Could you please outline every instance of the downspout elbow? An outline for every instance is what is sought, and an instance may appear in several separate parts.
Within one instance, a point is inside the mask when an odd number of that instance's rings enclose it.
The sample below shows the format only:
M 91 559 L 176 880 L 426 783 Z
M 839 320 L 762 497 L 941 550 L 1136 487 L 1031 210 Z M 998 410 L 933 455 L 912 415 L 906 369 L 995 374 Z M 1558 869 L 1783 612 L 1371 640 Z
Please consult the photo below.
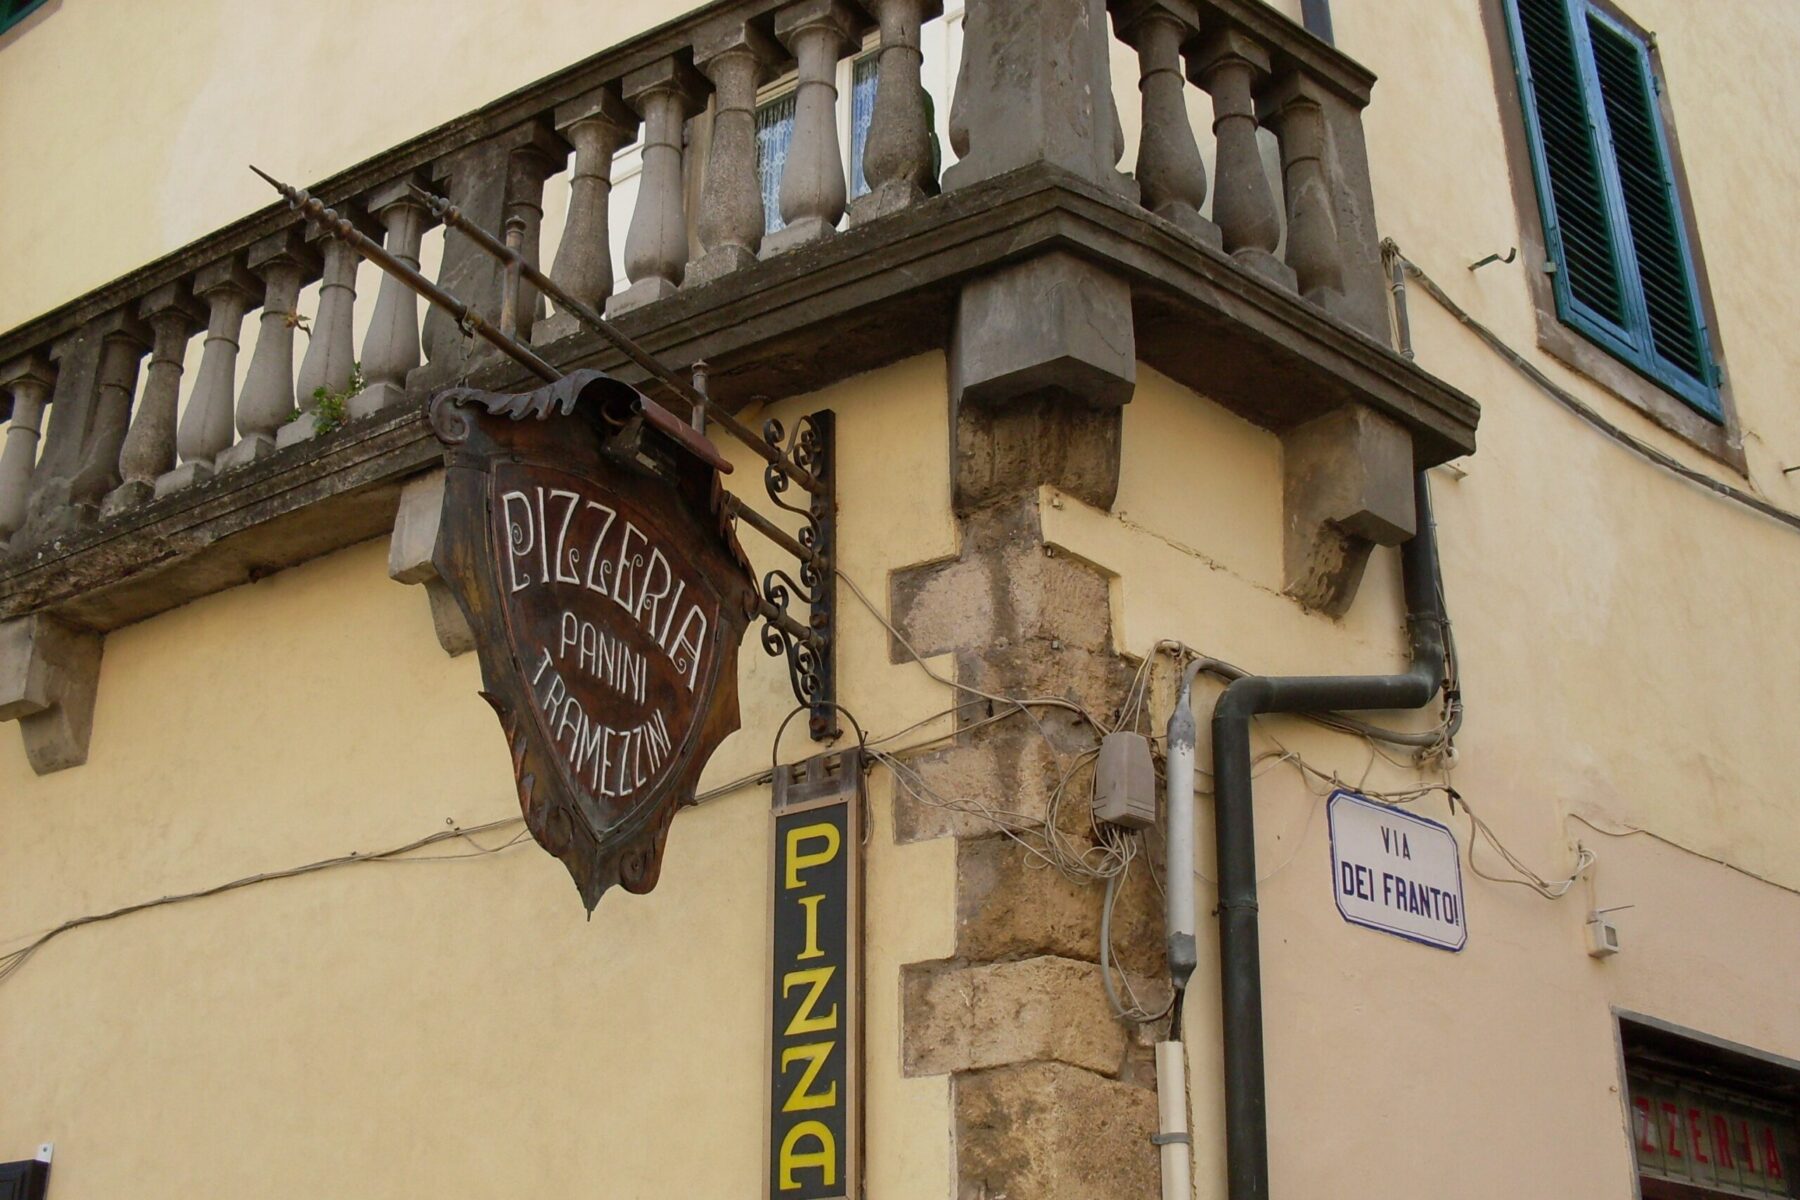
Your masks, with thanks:
M 1259 713 L 1268 711 L 1274 700 L 1275 686 L 1269 677 L 1252 675 L 1236 679 L 1224 689 L 1215 705 L 1213 717 L 1215 729 L 1221 721 L 1243 721 Z

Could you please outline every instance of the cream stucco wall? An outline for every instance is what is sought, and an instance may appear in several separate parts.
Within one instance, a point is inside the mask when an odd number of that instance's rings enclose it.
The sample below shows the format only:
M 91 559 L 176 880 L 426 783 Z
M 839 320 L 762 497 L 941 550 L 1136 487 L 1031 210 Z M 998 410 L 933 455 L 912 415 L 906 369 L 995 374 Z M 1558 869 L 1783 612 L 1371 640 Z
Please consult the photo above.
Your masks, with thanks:
M 769 837 L 768 789 L 744 787 L 676 817 L 663 879 L 649 897 L 608 894 L 589 922 L 563 869 L 528 843 L 494 856 L 358 865 L 267 884 L 75 931 L 50 944 L 0 988 L 0 1057 L 8 1083 L 0 1114 L 0 1158 L 25 1157 L 43 1140 L 57 1145 L 56 1197 L 522 1195 L 742 1197 L 762 1178 Z M 472 655 L 449 660 L 436 645 L 423 592 L 386 579 L 386 544 L 373 541 L 120 631 L 108 638 L 90 762 L 46 779 L 32 775 L 15 734 L 0 740 L 0 951 L 72 916 L 345 854 L 385 849 L 446 828 L 517 816 L 508 761 Z M 950 953 L 952 844 L 893 845 L 886 775 L 873 781 L 867 900 L 868 1140 L 870 1186 L 890 1195 L 942 1195 L 950 1171 L 946 1081 L 900 1078 L 898 965 Z M 943 440 L 922 433 L 945 405 L 943 357 L 928 356 L 781 406 L 780 416 L 831 406 L 840 419 L 844 569 L 879 598 L 888 569 L 954 552 Z M 914 665 L 889 662 L 886 633 L 859 606 L 845 609 L 840 698 L 877 737 L 947 707 L 942 689 Z M 714 757 L 703 787 L 767 770 L 773 727 L 792 704 L 784 669 L 749 640 L 742 661 L 744 728 Z M 466 855 L 471 847 L 451 840 L 420 854 Z M 759 487 L 746 452 L 736 480 Z M 806 754 L 801 721 L 785 758 Z M 480 838 L 491 847 L 518 831 L 516 824 Z M 746 534 L 757 564 L 778 561 Z M 934 736 L 928 725 L 894 746 Z
M 269 203 L 268 188 L 245 169 L 251 161 L 296 182 L 322 178 L 667 20 L 688 7 L 651 0 L 524 0 L 502 6 L 425 0 L 329 0 L 301 5 L 271 0 L 52 1 L 0 38 L 0 210 L 8 215 L 1 247 L 0 329 L 14 325 Z
M 1276 1194 L 1404 1197 L 1631 1196 L 1611 1010 L 1628 1009 L 1800 1059 L 1800 832 L 1792 776 L 1793 681 L 1800 677 L 1800 537 L 1666 475 L 1592 434 L 1413 290 L 1410 310 L 1419 363 L 1482 401 L 1481 452 L 1434 478 L 1446 581 L 1469 713 L 1453 783 L 1510 848 L 1550 878 L 1570 871 L 1579 841 L 1600 861 L 1560 902 L 1468 874 L 1471 945 L 1454 957 L 1346 925 L 1333 909 L 1320 785 L 1277 763 L 1257 783 Z M 0 989 L 0 1159 L 57 1141 L 57 1197 L 193 1194 L 559 1194 L 614 1180 L 619 1195 L 737 1196 L 760 1167 L 765 790 L 748 787 L 677 818 L 665 878 L 650 898 L 609 897 L 588 925 L 560 869 L 531 848 L 432 865 L 362 865 L 131 917 L 54 942 Z M 0 951 L 68 916 L 510 814 L 515 806 L 472 660 L 440 655 L 419 592 L 389 583 L 374 543 L 189 606 L 110 637 L 89 766 L 40 780 L 0 728 Z M 660 4 L 538 0 L 491 22 L 487 5 L 310 5 L 304 40 L 291 19 L 245 22 L 228 3 L 53 2 L 0 46 L 0 327 L 8 326 L 264 203 L 243 161 L 282 162 L 294 178 L 317 178 L 654 23 Z M 1062 498 L 1045 509 L 1048 540 L 1112 573 L 1117 643 L 1134 656 L 1171 637 L 1260 671 L 1346 672 L 1397 668 L 1403 657 L 1396 561 L 1381 553 L 1343 621 L 1308 615 L 1281 595 L 1280 443 L 1145 368 L 1126 418 L 1122 490 L 1111 514 Z M 1800 249 L 1774 225 L 1800 187 L 1800 161 L 1766 138 L 1800 111 L 1800 20 L 1785 1 L 1626 0 L 1627 11 L 1658 33 L 1750 463 L 1749 487 L 1800 509 L 1796 360 L 1783 325 Z M 1463 265 L 1521 240 L 1478 5 L 1338 0 L 1338 43 L 1381 76 L 1366 120 L 1380 226 L 1482 321 L 1617 423 L 1696 466 L 1730 475 L 1540 352 L 1522 262 L 1469 274 Z M 943 359 L 932 355 L 778 406 L 784 418 L 827 403 L 840 412 L 846 571 L 879 599 L 889 570 L 950 554 Z M 886 782 L 878 772 L 870 866 L 871 1194 L 937 1197 L 949 1174 L 947 1087 L 899 1077 L 896 965 L 950 952 L 950 846 L 891 846 Z M 844 700 L 873 730 L 894 730 L 948 703 L 845 594 Z M 1201 1196 L 1219 1182 L 1215 947 L 1205 942 L 1188 1016 Z M 744 726 L 708 772 L 713 785 L 760 769 L 786 700 L 781 669 L 745 647 Z M 1260 731 L 1350 783 L 1386 790 L 1420 781 L 1354 739 L 1271 718 Z M 1591 908 L 1619 906 L 1624 953 L 1601 964 L 1583 954 L 1582 923 Z M 1135 122 L 1123 52 L 1114 55 L 1131 162 Z M 1418 809 L 1451 824 L 1468 854 L 1468 824 L 1433 797 Z M 734 486 L 758 486 L 747 457 Z
M 1455 1179 L 1458 1196 L 1632 1196 L 1611 1009 L 1644 1013 L 1774 1053 L 1800 1056 L 1791 982 L 1800 966 L 1800 845 L 1782 733 L 1792 706 L 1765 697 L 1800 661 L 1786 599 L 1800 583 L 1800 539 L 1658 477 L 1592 436 L 1544 437 L 1541 426 L 1558 412 L 1498 374 L 1482 388 L 1485 444 L 1465 479 L 1434 473 L 1438 523 L 1468 716 L 1451 782 L 1507 846 L 1549 879 L 1569 874 L 1578 842 L 1599 855 L 1598 865 L 1559 902 L 1465 872 L 1471 943 L 1455 956 L 1345 924 L 1334 906 L 1323 797 L 1332 784 L 1276 760 L 1259 763 L 1256 796 L 1275 1195 L 1431 1196 Z M 1397 562 L 1378 554 L 1352 612 L 1340 622 L 1308 614 L 1280 594 L 1280 443 L 1147 370 L 1126 413 L 1125 473 L 1111 514 L 1047 492 L 1046 539 L 1114 574 L 1114 625 L 1121 648 L 1142 656 L 1166 637 L 1266 674 L 1383 672 L 1405 665 Z M 1222 1129 L 1209 799 L 1201 798 L 1201 959 L 1187 1008 L 1201 1195 L 1220 1195 Z M 1444 777 L 1380 759 L 1365 742 L 1277 716 L 1258 723 L 1257 751 L 1291 750 L 1346 786 L 1395 791 Z M 1586 957 L 1583 924 L 1593 908 L 1616 906 L 1625 952 L 1602 965 Z M 1706 571 L 1734 578 L 1741 623 L 1689 617 L 1712 595 Z M 1459 353 L 1459 328 L 1426 321 L 1414 327 L 1420 343 L 1473 371 L 1481 353 Z M 1410 807 L 1454 828 L 1467 860 L 1471 828 L 1438 795 Z M 1557 474 L 1596 473 L 1574 510 Z M 1607 838 L 1571 815 L 1652 834 Z M 1686 537 L 1631 536 L 1658 521 L 1690 529 Z M 1494 876 L 1512 874 L 1484 844 L 1473 863 Z M 1686 587 L 1666 578 L 1684 560 L 1699 568 Z M 1763 884 L 1706 857 L 1710 854 L 1776 881 Z M 1217 688 L 1203 686 L 1196 711 L 1208 713 Z M 1422 729 L 1428 720 L 1405 714 L 1392 723 Z M 1610 503 L 1602 481 L 1628 490 Z
M 1779 1055 L 1800 1056 L 1792 983 L 1800 966 L 1800 825 L 1794 809 L 1791 681 L 1800 670 L 1800 540 L 1791 531 L 1669 476 L 1585 428 L 1413 288 L 1410 309 L 1418 362 L 1483 402 L 1480 453 L 1433 477 L 1444 569 L 1468 712 L 1453 784 L 1510 848 L 1549 879 L 1566 877 L 1584 845 L 1599 863 L 1559 902 L 1467 873 L 1470 947 L 1454 956 L 1346 925 L 1333 905 L 1322 781 L 1271 761 L 1256 785 L 1275 1195 L 1633 1196 L 1612 1012 L 1634 1011 Z M 1124 480 L 1110 515 L 1063 498 L 1047 512 L 1051 540 L 1115 573 L 1115 621 L 1123 647 L 1140 655 L 1170 636 L 1259 671 L 1391 671 L 1404 661 L 1396 560 L 1378 553 L 1353 611 L 1339 623 L 1306 614 L 1280 595 L 1280 443 L 1148 372 L 1127 412 Z M 1339 43 L 1382 76 L 1367 121 L 1381 227 L 1476 316 L 1614 421 L 1695 466 L 1732 476 L 1618 400 L 1540 352 L 1522 263 L 1469 274 L 1464 264 L 1520 241 L 1485 33 L 1476 6 L 1348 4 L 1336 6 Z M 1756 215 L 1781 210 L 1800 163 L 1754 149 L 1741 120 L 1752 95 L 1760 112 L 1800 112 L 1800 86 L 1782 65 L 1800 48 L 1800 21 L 1781 5 L 1734 5 L 1732 21 L 1697 6 L 1641 0 L 1625 7 L 1659 36 L 1750 464 L 1749 487 L 1793 509 L 1800 491 L 1781 468 L 1800 460 L 1800 429 L 1790 400 L 1797 361 L 1781 329 L 1796 252 Z M 1223 1178 L 1214 930 L 1204 919 L 1201 965 L 1188 1015 L 1201 1195 L 1217 1195 Z M 1275 717 L 1260 723 L 1258 749 L 1288 748 L 1349 785 L 1394 791 L 1442 777 L 1378 759 L 1362 741 Z M 1604 963 L 1586 957 L 1583 925 L 1593 908 L 1615 908 L 1625 950 Z M 1414 806 L 1455 828 L 1469 866 L 1469 822 L 1437 796 Z M 1473 863 L 1492 875 L 1511 873 L 1482 845 Z M 1208 812 L 1202 811 L 1202 871 L 1211 876 Z

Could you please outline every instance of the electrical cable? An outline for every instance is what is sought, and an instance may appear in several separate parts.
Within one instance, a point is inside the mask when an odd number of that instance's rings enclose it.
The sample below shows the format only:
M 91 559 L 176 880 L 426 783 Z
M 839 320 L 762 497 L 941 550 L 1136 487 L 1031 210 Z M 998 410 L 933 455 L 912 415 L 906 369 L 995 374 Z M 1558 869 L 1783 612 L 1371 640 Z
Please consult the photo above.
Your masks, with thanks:
M 1752 871 L 1723 859 L 1701 852 L 1648 829 L 1632 826 L 1617 829 L 1605 827 L 1578 813 L 1570 812 L 1568 818 L 1580 822 L 1601 835 L 1617 839 L 1643 836 L 1681 852 L 1729 869 L 1756 881 L 1799 895 L 1800 888 Z
M 1153 1013 L 1145 1009 L 1136 994 L 1129 976 L 1122 967 L 1117 969 L 1130 1004 L 1123 1003 L 1113 982 L 1111 931 L 1113 913 L 1119 885 L 1124 879 L 1122 875 L 1106 879 L 1099 942 L 1100 966 L 1104 990 L 1114 1014 L 1122 1020 L 1138 1024 L 1152 1024 L 1169 1015 L 1177 998 L 1173 993 L 1161 1010 Z M 1126 873 L 1139 851 L 1134 849 L 1127 854 Z
M 1446 312 L 1471 331 L 1495 353 L 1580 420 L 1651 463 L 1694 484 L 1755 511 L 1793 529 L 1800 530 L 1800 515 L 1688 466 L 1608 420 L 1592 407 L 1559 385 L 1459 305 L 1424 270 L 1405 256 L 1392 239 L 1383 239 L 1382 255 L 1398 262 Z
M 402 856 L 446 840 L 462 839 L 480 847 L 476 853 L 429 856 L 421 861 L 437 861 L 483 857 L 501 852 L 520 842 L 523 837 L 515 837 L 502 845 L 490 848 L 480 846 L 469 836 L 524 823 L 522 817 L 509 817 L 468 828 L 452 827 L 386 850 L 366 854 L 353 852 L 291 868 L 254 874 L 196 891 L 170 895 L 68 920 L 48 930 L 22 948 L 0 956 L 0 984 L 9 979 L 42 947 L 59 936 L 76 928 L 105 922 L 150 909 L 206 898 L 257 884 L 295 877 L 333 868 L 371 862 L 396 861 Z

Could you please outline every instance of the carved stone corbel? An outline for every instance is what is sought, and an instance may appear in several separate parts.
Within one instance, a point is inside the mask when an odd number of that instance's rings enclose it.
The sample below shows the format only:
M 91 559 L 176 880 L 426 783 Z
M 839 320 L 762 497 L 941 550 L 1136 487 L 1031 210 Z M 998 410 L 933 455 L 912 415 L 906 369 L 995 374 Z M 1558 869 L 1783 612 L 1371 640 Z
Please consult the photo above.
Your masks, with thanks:
M 0 720 L 16 720 L 20 727 L 28 760 L 39 775 L 83 764 L 87 759 L 104 636 L 74 627 L 42 613 L 0 624 Z
M 474 635 L 451 593 L 431 561 L 438 537 L 446 473 L 441 469 L 409 482 L 403 489 L 390 543 L 389 576 L 399 583 L 423 585 L 427 594 L 437 639 L 446 653 L 454 657 L 474 648 Z
M 1413 492 L 1413 451 L 1406 428 L 1362 405 L 1353 403 L 1316 418 L 1283 434 L 1286 592 L 1308 607 L 1338 617 L 1350 608 L 1373 545 L 1396 545 L 1409 539 L 1417 529 Z
M 1100 508 L 1110 508 L 1118 487 L 1122 406 L 1132 398 L 1136 379 L 1135 337 L 1129 285 L 1092 264 L 1064 251 L 1014 263 L 962 286 L 949 358 L 955 471 L 954 504 L 963 514 L 1003 497 L 1048 482 Z

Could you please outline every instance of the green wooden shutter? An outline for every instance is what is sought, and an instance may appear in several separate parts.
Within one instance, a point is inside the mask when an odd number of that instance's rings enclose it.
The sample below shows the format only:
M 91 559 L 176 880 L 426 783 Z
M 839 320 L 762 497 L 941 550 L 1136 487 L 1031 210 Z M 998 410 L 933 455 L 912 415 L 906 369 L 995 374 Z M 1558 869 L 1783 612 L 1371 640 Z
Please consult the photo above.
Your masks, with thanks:
M 1555 271 L 1554 289 L 1560 318 L 1715 421 L 1722 417 L 1692 265 L 1646 45 L 1586 0 L 1511 0 L 1511 34 L 1548 245 Z
M 1692 270 L 1677 209 L 1673 174 L 1666 156 L 1646 48 L 1633 37 L 1590 14 L 1589 35 L 1642 296 L 1651 351 L 1662 364 L 1696 381 L 1710 382 L 1704 339 L 1701 331 Z
M 0 0 L 0 31 L 3 31 L 22 20 L 45 1 L 43 0 Z
M 1552 254 L 1563 277 L 1559 286 L 1600 319 L 1617 325 L 1623 338 L 1626 314 L 1604 182 L 1575 35 L 1564 0 L 1519 0 L 1518 11 L 1524 46 L 1524 85 L 1544 181 L 1542 204 Z

